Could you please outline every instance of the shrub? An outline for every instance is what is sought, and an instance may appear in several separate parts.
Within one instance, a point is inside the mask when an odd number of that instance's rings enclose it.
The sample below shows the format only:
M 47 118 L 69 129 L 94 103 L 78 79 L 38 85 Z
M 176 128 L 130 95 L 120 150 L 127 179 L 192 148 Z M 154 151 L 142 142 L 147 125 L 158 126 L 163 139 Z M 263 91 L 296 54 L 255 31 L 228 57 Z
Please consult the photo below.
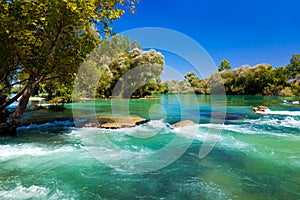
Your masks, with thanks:
M 48 105 L 48 109 L 56 112 L 63 111 L 67 108 L 64 107 L 64 104 L 53 104 L 49 106 Z
M 286 87 L 280 91 L 279 95 L 282 96 L 294 96 L 294 94 L 291 88 L 290 87 Z

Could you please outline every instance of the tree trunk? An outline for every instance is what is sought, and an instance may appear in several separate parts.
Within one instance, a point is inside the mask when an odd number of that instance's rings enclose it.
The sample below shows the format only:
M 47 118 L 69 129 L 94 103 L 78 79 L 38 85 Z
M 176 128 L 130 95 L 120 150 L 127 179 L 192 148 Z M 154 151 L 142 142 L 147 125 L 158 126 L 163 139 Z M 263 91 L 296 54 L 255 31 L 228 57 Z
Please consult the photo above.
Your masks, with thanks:
M 34 91 L 34 90 L 36 86 L 40 81 L 39 82 L 36 78 L 32 78 L 28 83 L 22 96 L 17 107 L 14 111 L 10 120 L 7 125 L 8 126 L 7 131 L 8 131 L 8 135 L 12 135 L 15 136 L 17 128 L 20 122 L 24 112 L 26 108 L 30 97 Z
M 9 100 L 8 101 L 4 101 L 4 103 L 1 103 L 0 107 L 0 111 L 4 110 L 6 107 L 10 105 L 16 101 L 17 101 L 18 98 L 22 96 L 26 88 L 23 88 L 19 93 Z

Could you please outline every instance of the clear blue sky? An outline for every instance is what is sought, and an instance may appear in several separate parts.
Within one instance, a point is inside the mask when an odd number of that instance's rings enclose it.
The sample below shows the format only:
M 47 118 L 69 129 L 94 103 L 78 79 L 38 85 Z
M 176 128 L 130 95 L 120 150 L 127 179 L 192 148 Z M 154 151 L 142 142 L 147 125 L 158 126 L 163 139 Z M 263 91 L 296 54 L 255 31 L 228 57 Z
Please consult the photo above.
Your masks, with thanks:
M 205 48 L 218 66 L 223 59 L 229 60 L 233 68 L 246 64 L 253 65 L 260 63 L 269 63 L 275 67 L 278 66 L 286 65 L 293 54 L 300 54 L 300 0 L 208 0 L 204 1 L 200 0 L 141 0 L 137 6 L 136 13 L 132 15 L 128 13 L 123 16 L 123 18 L 115 22 L 114 26 L 117 33 L 125 31 L 130 29 L 144 27 L 161 27 L 175 30 L 187 35 L 195 40 Z M 189 71 L 188 67 L 183 67 L 184 62 L 170 56 L 166 56 L 167 65 L 171 65 L 182 72 Z

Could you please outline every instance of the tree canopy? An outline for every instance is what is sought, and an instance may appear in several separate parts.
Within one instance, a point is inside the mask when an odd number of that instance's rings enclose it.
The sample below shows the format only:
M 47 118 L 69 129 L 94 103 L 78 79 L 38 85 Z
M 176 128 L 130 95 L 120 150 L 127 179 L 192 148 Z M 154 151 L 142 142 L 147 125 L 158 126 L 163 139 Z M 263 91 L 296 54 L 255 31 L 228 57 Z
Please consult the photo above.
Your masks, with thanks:
M 300 54 L 295 54 L 295 56 L 294 54 L 290 60 L 290 64 L 287 65 L 286 68 L 288 75 L 289 78 L 295 78 L 300 75 Z
M 29 98 L 39 83 L 44 81 L 63 78 L 63 81 L 74 78 L 74 74 L 77 70 L 79 65 L 90 51 L 94 48 L 99 41 L 101 34 L 109 35 L 112 30 L 111 25 L 113 21 L 121 17 L 127 9 L 133 13 L 136 0 L 108 0 L 106 1 L 96 0 L 12 0 L 10 1 L 2 1 L 0 8 L 0 61 L 1 65 L 0 76 L 0 90 L 1 94 L 9 94 L 11 88 L 15 85 L 22 84 L 23 87 L 15 97 L 6 101 L 1 105 L 0 110 L 2 110 L 18 98 L 22 96 L 18 106 L 15 110 L 8 124 L 12 132 L 15 130 L 26 107 Z
M 76 84 L 74 89 L 77 96 L 83 96 L 87 98 L 100 97 L 107 98 L 111 96 L 118 96 L 122 98 L 129 98 L 132 96 L 142 97 L 146 95 L 151 94 L 155 87 L 156 83 L 160 82 L 160 75 L 162 72 L 164 65 L 164 58 L 161 53 L 154 50 L 144 51 L 139 48 L 139 44 L 135 41 L 130 42 L 130 38 L 119 35 L 115 35 L 109 40 L 103 40 L 97 48 L 93 50 L 85 62 L 83 63 L 77 76 Z
M 228 60 L 224 59 L 224 61 L 223 59 L 218 69 L 219 73 L 220 72 L 224 70 L 230 70 L 231 68 L 231 66 Z

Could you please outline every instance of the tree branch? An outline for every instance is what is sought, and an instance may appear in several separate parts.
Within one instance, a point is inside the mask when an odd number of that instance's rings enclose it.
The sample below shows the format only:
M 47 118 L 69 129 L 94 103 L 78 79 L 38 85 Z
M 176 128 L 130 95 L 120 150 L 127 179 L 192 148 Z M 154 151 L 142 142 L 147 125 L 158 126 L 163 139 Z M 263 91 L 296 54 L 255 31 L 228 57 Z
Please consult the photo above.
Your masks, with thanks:
M 6 89 L 18 84 L 20 84 L 28 80 L 29 79 L 24 79 L 24 80 L 13 83 L 9 85 L 7 85 L 2 88 L 1 87 L 0 93 L 1 93 Z
M 18 69 L 20 69 L 20 67 L 15 67 L 11 69 L 6 71 L 4 76 L 0 79 L 0 83 L 6 80 L 10 74 L 12 72 Z
M 24 92 L 26 88 L 25 86 L 19 93 L 12 98 L 10 99 L 0 106 L 0 110 L 2 110 L 14 102 L 17 101 L 18 98 L 23 95 Z

